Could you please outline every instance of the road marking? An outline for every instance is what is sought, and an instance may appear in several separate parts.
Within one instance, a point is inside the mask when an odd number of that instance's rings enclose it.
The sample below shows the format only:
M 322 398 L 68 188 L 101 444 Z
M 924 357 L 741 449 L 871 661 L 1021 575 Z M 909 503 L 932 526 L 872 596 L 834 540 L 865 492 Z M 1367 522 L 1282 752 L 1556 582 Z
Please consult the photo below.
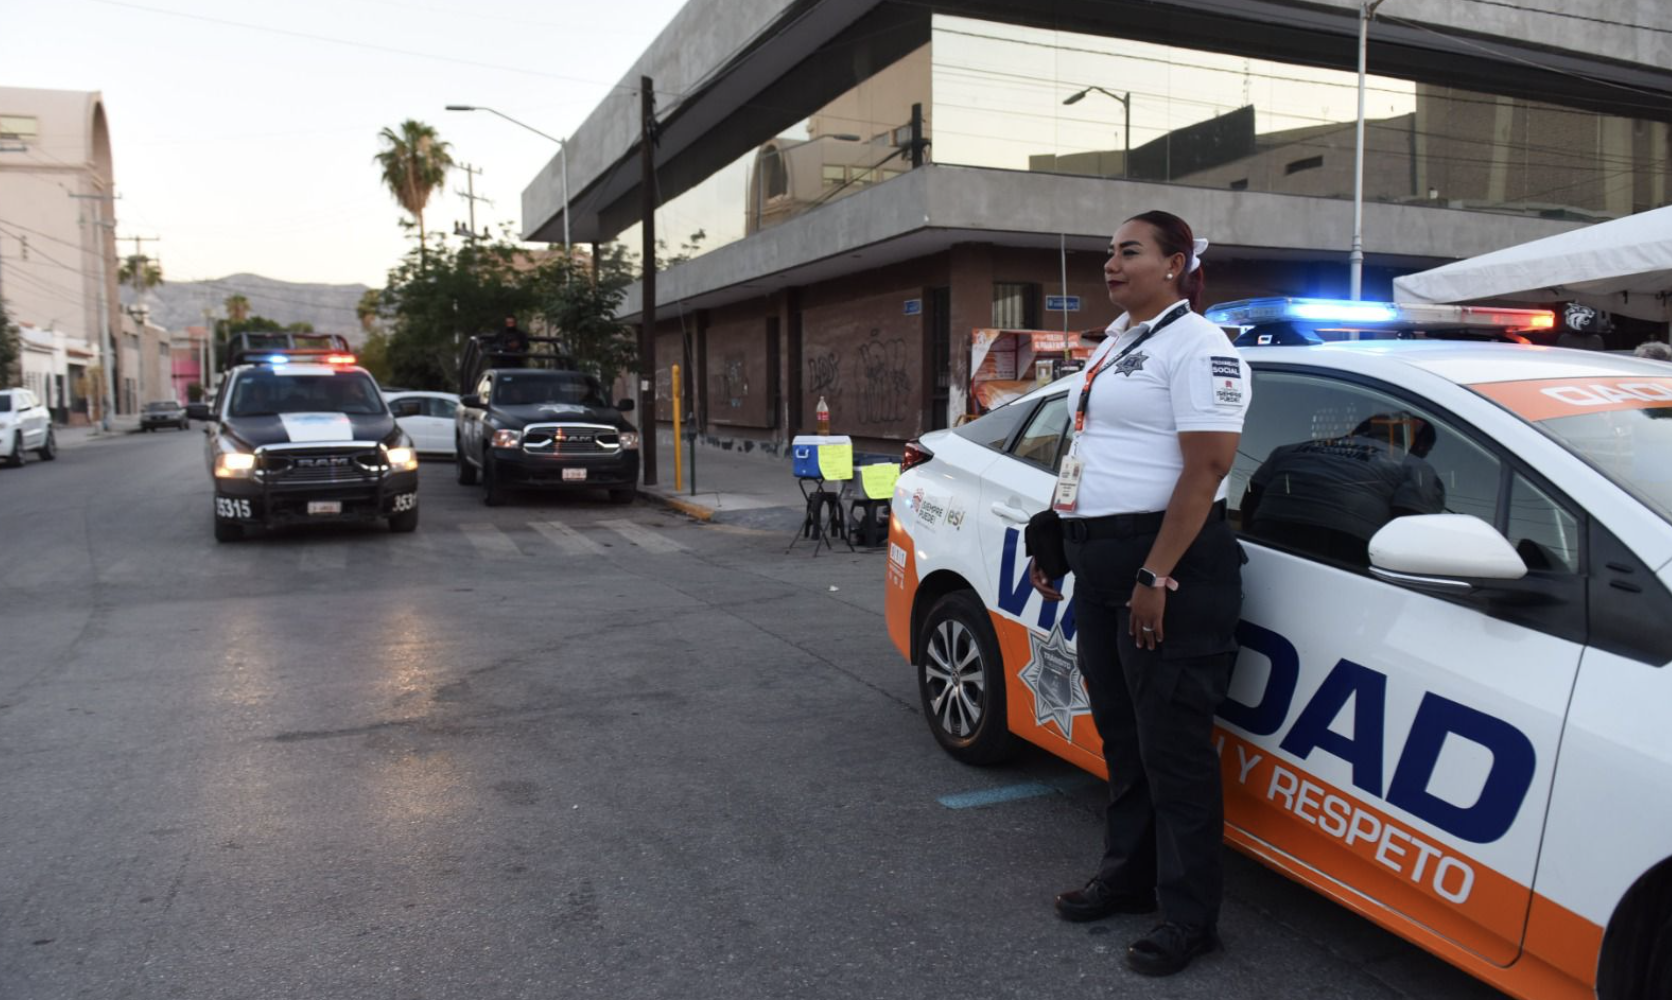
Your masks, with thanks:
M 604 547 L 582 535 L 573 527 L 559 522 L 547 521 L 529 522 L 529 526 L 542 535 L 566 555 L 606 555 Z
M 948 809 L 973 808 L 1030 798 L 1058 794 L 1060 789 L 1043 783 L 1029 782 L 1019 784 L 943 796 L 936 801 Z
M 485 523 L 465 523 L 458 526 L 481 555 L 493 556 L 522 555 L 521 550 L 511 538 L 494 525 Z
M 689 551 L 687 547 L 633 521 L 622 519 L 600 520 L 598 524 L 618 533 L 629 541 L 648 552 L 667 553 Z

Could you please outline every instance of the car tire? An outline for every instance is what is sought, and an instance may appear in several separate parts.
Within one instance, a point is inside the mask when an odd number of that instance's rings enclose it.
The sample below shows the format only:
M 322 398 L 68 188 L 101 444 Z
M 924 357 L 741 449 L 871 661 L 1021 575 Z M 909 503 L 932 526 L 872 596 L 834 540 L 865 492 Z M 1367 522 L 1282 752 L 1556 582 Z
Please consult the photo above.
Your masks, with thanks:
M 495 507 L 502 506 L 505 502 L 505 496 L 504 489 L 499 480 L 494 461 L 490 456 L 484 455 L 481 470 L 481 479 L 484 490 L 484 502 L 486 506 Z
M 57 456 L 57 449 L 54 429 L 49 428 L 47 435 L 41 447 L 37 450 L 36 454 L 43 461 L 53 461 Z
M 419 517 L 419 509 L 415 507 L 409 510 L 390 516 L 388 520 L 389 530 L 393 533 L 409 533 L 415 531 L 418 525 Z
M 239 541 L 244 537 L 244 530 L 242 526 L 234 522 L 217 517 L 214 523 L 214 538 L 219 543 L 227 543 Z
M 27 462 L 27 455 L 24 445 L 23 437 L 21 432 L 15 432 L 13 438 L 12 451 L 6 463 L 12 467 L 21 467 Z
M 620 505 L 631 504 L 635 498 L 637 492 L 633 489 L 615 489 L 609 490 L 609 498 L 612 503 Z
M 457 481 L 460 485 L 471 486 L 477 483 L 477 469 L 466 459 L 463 448 L 456 439 L 455 452 L 455 459 L 457 467 Z
M 177 426 L 179 430 L 185 431 L 189 430 L 189 419 L 182 419 Z
M 925 618 L 919 641 L 918 683 L 922 710 L 936 740 L 947 753 L 965 763 L 979 765 L 999 763 L 1015 755 L 1021 744 L 1007 726 L 1004 671 L 998 643 L 985 608 L 972 592 L 962 591 L 944 596 L 933 605 Z

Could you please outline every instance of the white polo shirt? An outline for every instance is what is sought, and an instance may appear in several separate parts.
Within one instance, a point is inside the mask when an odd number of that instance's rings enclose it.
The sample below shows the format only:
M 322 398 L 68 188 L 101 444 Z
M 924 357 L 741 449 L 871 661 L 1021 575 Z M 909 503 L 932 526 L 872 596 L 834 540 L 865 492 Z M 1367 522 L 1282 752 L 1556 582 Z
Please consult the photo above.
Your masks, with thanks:
M 1085 426 L 1075 437 L 1073 453 L 1085 463 L 1075 511 L 1064 516 L 1085 517 L 1165 510 L 1184 465 L 1177 434 L 1184 431 L 1240 432 L 1252 392 L 1248 366 L 1222 330 L 1193 312 L 1186 312 L 1097 376 L 1092 386 Z M 1091 372 L 1143 335 L 1149 323 L 1126 329 L 1130 316 L 1123 315 L 1108 327 L 1109 336 L 1092 355 L 1085 370 Z M 1067 399 L 1071 419 L 1077 408 L 1085 377 L 1076 378 Z M 1221 481 L 1215 499 L 1225 498 L 1228 484 Z M 1176 303 L 1156 315 L 1158 321 L 1172 311 Z

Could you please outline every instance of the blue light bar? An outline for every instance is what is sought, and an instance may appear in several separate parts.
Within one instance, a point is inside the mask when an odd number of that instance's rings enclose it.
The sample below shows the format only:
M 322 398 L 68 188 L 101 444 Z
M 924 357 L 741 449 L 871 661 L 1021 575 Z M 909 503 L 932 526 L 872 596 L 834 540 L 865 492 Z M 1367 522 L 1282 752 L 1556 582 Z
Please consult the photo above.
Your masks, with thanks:
M 1313 322 L 1349 322 L 1366 323 L 1391 322 L 1399 318 L 1398 307 L 1391 303 L 1346 300 L 1274 297 L 1234 301 L 1213 306 L 1206 311 L 1205 317 L 1216 325 L 1242 327 L 1274 322 L 1298 320 Z
M 287 355 L 281 354 L 274 354 L 269 356 L 265 359 L 269 364 L 280 365 L 289 363 L 290 359 Z

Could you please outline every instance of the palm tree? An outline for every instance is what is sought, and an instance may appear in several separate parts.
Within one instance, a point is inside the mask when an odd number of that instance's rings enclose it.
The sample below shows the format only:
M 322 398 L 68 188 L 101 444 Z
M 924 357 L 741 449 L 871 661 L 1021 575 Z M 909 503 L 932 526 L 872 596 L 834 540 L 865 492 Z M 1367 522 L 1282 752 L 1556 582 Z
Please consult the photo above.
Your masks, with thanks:
M 119 281 L 130 284 L 136 293 L 141 294 L 163 283 L 162 271 L 159 263 L 142 254 L 129 255 L 122 263 L 119 272 Z
M 420 232 L 421 265 L 426 262 L 423 211 L 432 193 L 443 185 L 447 170 L 453 166 L 449 144 L 438 139 L 435 128 L 412 119 L 400 123 L 399 131 L 385 127 L 378 136 L 385 148 L 373 157 L 382 169 L 382 179 L 398 203 L 416 219 Z
M 224 303 L 227 313 L 228 320 L 233 323 L 243 322 L 250 314 L 250 302 L 244 295 L 236 293 L 225 299 Z

